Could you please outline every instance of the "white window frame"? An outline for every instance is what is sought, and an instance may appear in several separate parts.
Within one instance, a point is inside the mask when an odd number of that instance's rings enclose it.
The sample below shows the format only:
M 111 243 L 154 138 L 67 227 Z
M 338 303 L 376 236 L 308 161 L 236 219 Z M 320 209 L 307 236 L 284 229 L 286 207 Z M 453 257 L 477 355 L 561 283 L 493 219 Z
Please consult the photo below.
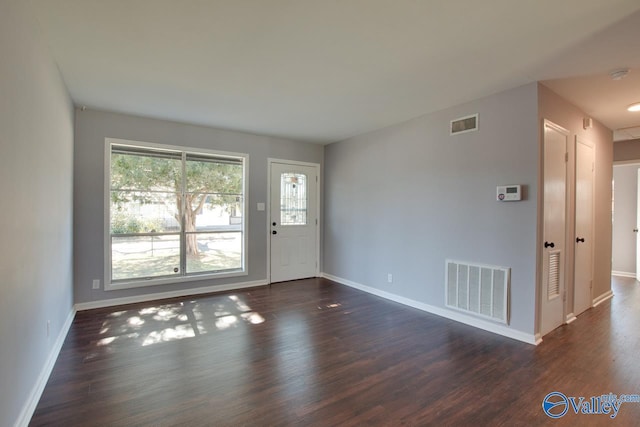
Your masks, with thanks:
M 248 239 L 249 205 L 248 200 L 249 190 L 248 186 L 249 180 L 249 155 L 245 153 L 240 153 L 206 149 L 174 145 L 160 144 L 138 141 L 110 138 L 105 138 L 104 192 L 104 287 L 106 291 L 172 284 L 244 276 L 248 276 Z M 240 270 L 229 272 L 217 272 L 167 277 L 134 279 L 112 283 L 111 270 L 110 220 L 111 190 L 111 157 L 112 145 L 129 145 L 144 148 L 153 148 L 163 150 L 173 150 L 198 154 L 224 156 L 242 159 L 243 165 L 243 179 L 242 200 L 243 204 L 242 233 L 242 266 Z

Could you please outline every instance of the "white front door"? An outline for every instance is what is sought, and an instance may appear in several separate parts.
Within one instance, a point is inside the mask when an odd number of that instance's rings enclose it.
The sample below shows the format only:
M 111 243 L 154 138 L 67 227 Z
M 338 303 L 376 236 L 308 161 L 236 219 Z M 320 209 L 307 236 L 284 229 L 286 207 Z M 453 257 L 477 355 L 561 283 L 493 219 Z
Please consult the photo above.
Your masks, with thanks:
M 545 120 L 543 147 L 544 154 L 543 211 L 543 241 L 541 246 L 543 264 L 541 306 L 541 334 L 545 335 L 565 322 L 564 305 L 565 277 L 565 268 L 566 204 L 566 164 L 569 132 L 562 128 L 550 122 Z
M 318 214 L 318 186 L 319 166 L 290 163 L 283 163 L 274 161 L 270 163 L 271 172 L 270 187 L 270 282 L 279 282 L 317 276 L 318 250 L 317 246 Z
M 575 224 L 575 260 L 574 315 L 578 315 L 592 306 L 592 296 L 591 291 L 593 275 L 593 231 L 594 175 L 595 158 L 594 147 L 591 143 L 576 138 L 576 183 L 575 206 L 576 211 Z

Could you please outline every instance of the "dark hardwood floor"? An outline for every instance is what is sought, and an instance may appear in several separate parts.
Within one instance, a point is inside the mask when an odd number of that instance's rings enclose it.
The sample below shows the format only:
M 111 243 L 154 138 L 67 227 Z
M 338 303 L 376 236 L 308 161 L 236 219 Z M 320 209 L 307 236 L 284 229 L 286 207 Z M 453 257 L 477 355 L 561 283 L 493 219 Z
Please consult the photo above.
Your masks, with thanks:
M 93 426 L 148 426 L 401 425 L 509 425 L 640 425 L 640 403 L 623 403 L 615 420 L 605 415 L 575 415 L 572 411 L 555 421 L 542 412 L 542 400 L 548 392 L 559 391 L 573 397 L 640 393 L 640 284 L 633 279 L 613 279 L 614 298 L 580 315 L 576 321 L 549 334 L 537 348 L 372 296 L 323 279 L 311 279 L 243 291 L 138 304 L 78 313 L 30 425 Z

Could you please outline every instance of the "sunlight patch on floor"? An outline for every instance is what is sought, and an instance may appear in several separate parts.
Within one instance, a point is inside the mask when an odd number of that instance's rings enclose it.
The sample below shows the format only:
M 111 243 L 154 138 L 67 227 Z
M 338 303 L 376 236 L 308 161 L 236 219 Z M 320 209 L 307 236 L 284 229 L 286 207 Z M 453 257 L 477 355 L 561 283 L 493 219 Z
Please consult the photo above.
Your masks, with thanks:
M 337 308 L 342 306 L 342 304 L 337 302 L 335 303 L 333 303 L 327 304 L 323 306 L 317 306 L 317 309 L 320 310 Z
M 247 321 L 252 324 L 260 324 L 264 322 L 265 320 L 263 316 L 262 317 L 259 313 L 253 312 L 249 312 L 251 313 L 245 313 L 241 314 L 241 317 L 246 321 Z
M 190 325 L 177 325 L 173 328 L 167 328 L 163 330 L 159 331 L 154 331 L 148 334 L 144 340 L 141 346 L 146 346 L 163 342 L 167 342 L 179 340 L 186 338 L 191 338 L 195 337 L 195 332 Z
M 204 335 L 212 331 L 223 331 L 239 327 L 244 324 L 249 325 L 258 325 L 263 323 L 267 320 L 259 313 L 252 311 L 251 307 L 241 298 L 236 295 L 230 295 L 215 299 L 212 303 L 203 304 L 197 300 L 186 301 L 143 308 L 138 310 L 129 310 L 110 313 L 101 326 L 100 334 L 105 337 L 98 341 L 96 346 L 104 349 L 128 339 L 138 340 L 143 347 L 155 344 L 174 341 Z M 341 304 L 330 304 L 326 308 L 336 308 Z

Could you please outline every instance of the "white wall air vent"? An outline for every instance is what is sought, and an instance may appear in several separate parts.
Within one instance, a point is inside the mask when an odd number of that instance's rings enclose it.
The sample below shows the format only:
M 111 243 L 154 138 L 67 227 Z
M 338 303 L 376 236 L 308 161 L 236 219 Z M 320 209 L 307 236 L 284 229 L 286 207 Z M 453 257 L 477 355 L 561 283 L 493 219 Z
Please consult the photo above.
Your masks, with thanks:
M 445 305 L 451 308 L 499 322 L 508 324 L 508 301 L 510 278 L 510 268 L 484 265 L 457 261 L 447 260 L 446 264 L 445 293 Z
M 450 121 L 450 135 L 455 135 L 475 131 L 478 129 L 478 113 L 473 115 L 467 116 Z

